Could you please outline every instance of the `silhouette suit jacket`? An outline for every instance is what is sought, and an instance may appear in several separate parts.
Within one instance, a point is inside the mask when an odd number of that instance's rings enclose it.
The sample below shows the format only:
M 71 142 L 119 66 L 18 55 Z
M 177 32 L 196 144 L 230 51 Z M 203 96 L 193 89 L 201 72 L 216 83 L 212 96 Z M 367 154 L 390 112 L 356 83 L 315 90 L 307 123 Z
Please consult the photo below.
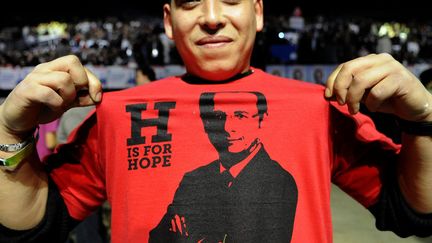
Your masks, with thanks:
M 185 174 L 175 194 L 173 202 L 168 206 L 168 210 L 156 228 L 150 232 L 150 242 L 290 242 L 292 234 L 298 195 L 297 187 L 294 178 L 275 161 L 273 161 L 262 146 L 258 152 L 236 177 L 230 187 L 225 186 L 220 171 L 220 161 L 216 160 L 207 165 L 198 168 Z M 177 216 L 181 219 L 181 227 L 174 227 L 172 220 Z

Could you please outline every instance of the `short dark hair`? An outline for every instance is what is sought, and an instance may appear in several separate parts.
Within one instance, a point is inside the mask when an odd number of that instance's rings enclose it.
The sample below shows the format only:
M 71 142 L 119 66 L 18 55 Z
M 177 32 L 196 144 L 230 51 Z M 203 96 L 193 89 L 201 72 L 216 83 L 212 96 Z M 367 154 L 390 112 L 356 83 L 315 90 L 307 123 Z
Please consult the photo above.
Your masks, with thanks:
M 420 74 L 419 78 L 422 83 L 425 87 L 432 81 L 432 68 L 430 68 L 425 70 Z
M 156 79 L 156 75 L 154 70 L 151 66 L 147 65 L 138 65 L 138 68 L 137 66 L 136 71 L 140 71 L 149 78 L 150 81 L 155 81 Z
M 256 105 L 257 105 L 259 120 L 259 127 L 260 127 L 265 115 L 268 115 L 268 111 L 267 102 L 265 97 L 262 93 L 258 92 L 243 92 L 239 91 L 237 92 L 206 92 L 201 94 L 199 101 L 200 115 L 202 120 L 203 120 L 205 127 L 206 125 L 206 121 L 212 117 L 212 115 L 214 107 L 214 97 L 216 93 L 250 93 L 256 95 L 257 99 Z

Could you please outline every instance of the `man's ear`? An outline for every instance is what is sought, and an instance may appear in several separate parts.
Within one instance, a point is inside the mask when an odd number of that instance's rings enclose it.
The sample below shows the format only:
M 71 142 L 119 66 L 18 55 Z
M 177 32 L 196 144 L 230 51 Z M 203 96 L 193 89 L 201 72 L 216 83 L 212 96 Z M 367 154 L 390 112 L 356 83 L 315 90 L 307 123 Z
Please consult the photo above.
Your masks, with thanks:
M 173 39 L 172 23 L 171 16 L 171 8 L 170 4 L 164 4 L 163 8 L 164 14 L 164 24 L 165 34 L 169 37 L 167 38 Z
M 256 22 L 257 25 L 256 30 L 258 32 L 262 31 L 264 25 L 264 21 L 263 4 L 263 0 L 255 0 L 254 7 L 255 8 Z

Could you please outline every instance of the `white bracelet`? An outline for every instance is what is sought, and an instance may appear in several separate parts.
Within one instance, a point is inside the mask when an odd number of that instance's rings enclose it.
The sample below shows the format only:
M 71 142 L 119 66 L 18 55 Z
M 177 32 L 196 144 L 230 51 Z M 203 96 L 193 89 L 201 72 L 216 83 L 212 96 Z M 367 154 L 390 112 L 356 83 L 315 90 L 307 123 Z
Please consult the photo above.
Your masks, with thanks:
M 23 141 L 19 143 L 11 144 L 0 144 L 0 151 L 7 152 L 16 152 L 22 149 L 27 145 L 32 142 L 35 138 L 34 134 L 36 133 L 32 131 L 32 135 L 31 135 L 26 139 Z M 38 130 L 38 128 L 34 129 L 37 130 Z M 36 136 L 37 138 L 37 135 Z
M 14 152 L 18 151 L 22 149 L 33 140 L 33 136 L 27 139 L 22 142 L 13 144 L 0 144 L 0 151 L 9 152 Z

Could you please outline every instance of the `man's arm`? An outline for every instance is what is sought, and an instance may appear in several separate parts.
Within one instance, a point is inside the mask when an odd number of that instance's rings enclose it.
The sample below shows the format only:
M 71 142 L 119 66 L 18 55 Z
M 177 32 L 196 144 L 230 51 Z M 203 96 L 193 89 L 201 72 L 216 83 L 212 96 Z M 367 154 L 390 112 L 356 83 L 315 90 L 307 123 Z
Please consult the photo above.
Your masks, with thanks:
M 356 114 L 359 110 L 360 102 L 364 103 L 369 110 L 393 114 L 402 119 L 415 122 L 432 122 L 432 96 L 415 76 L 388 54 L 374 54 L 355 59 L 340 65 L 329 77 L 325 94 L 326 98 L 335 98 L 340 105 L 347 105 L 351 114 Z M 402 140 L 402 149 L 400 154 L 397 175 L 400 189 L 405 199 L 415 212 L 426 214 L 432 213 L 432 157 L 432 136 L 420 136 L 404 133 Z
M 403 145 L 399 159 L 398 178 L 400 189 L 406 201 L 412 206 L 414 210 L 420 213 L 432 213 L 432 137 L 428 136 L 416 136 L 408 134 L 403 134 L 402 139 L 402 143 Z
M 41 165 L 37 158 L 37 154 L 33 154 L 32 156 L 23 161 L 21 166 L 14 172 L 0 171 L 0 224 L 10 229 L 21 230 L 29 229 L 35 227 L 41 220 L 45 213 L 45 207 L 47 199 L 48 190 L 47 179 L 47 174 L 42 170 Z M 3 152 L 0 156 L 5 157 L 10 156 Z
M 101 100 L 101 85 L 98 79 L 84 68 L 76 56 L 66 56 L 47 63 L 40 64 L 23 80 L 15 87 L 0 107 L 0 144 L 12 144 L 22 142 L 31 135 L 38 124 L 50 122 L 61 116 L 63 112 L 71 107 L 92 105 Z M 0 224 L 8 228 L 18 230 L 24 230 L 32 228 L 39 224 L 44 217 L 48 194 L 48 179 L 36 151 L 23 158 L 19 167 L 13 172 L 0 170 Z M 8 158 L 19 152 L 0 152 L 1 158 Z

